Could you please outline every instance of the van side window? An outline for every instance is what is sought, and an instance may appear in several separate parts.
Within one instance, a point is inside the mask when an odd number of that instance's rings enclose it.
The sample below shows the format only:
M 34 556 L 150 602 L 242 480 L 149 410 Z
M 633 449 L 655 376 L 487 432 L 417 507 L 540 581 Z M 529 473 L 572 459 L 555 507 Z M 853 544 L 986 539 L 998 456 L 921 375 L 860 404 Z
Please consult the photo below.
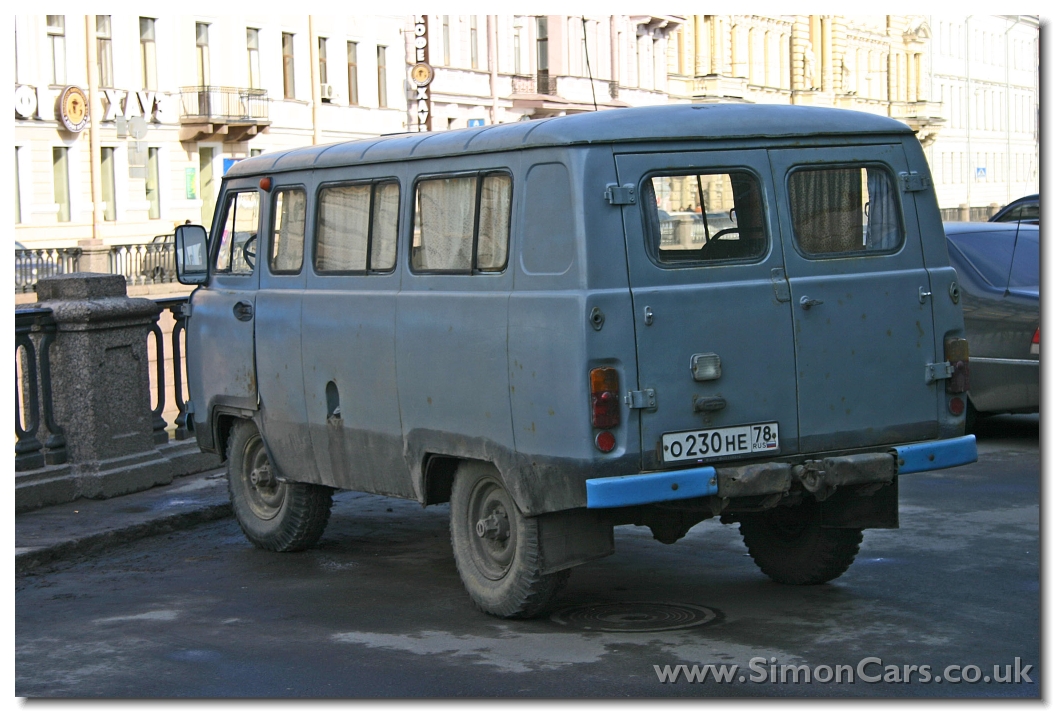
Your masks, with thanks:
M 302 266 L 305 235 L 306 211 L 306 194 L 304 189 L 283 189 L 275 191 L 270 261 L 271 272 L 277 274 L 294 274 L 299 272 Z
M 676 263 L 755 259 L 765 254 L 767 243 L 760 187 L 756 178 L 745 170 L 725 173 L 701 173 L 655 176 L 644 182 L 642 189 L 642 205 L 654 252 L 660 263 Z
M 790 208 L 796 242 L 804 254 L 812 256 L 838 256 L 851 253 L 889 251 L 896 249 L 904 242 L 894 181 L 885 168 L 869 167 L 835 167 L 800 169 L 789 175 L 788 185 Z
M 243 274 L 252 274 L 255 261 L 260 214 L 258 193 L 254 191 L 237 192 L 227 199 L 220 243 L 217 251 L 214 271 L 218 273 Z
M 486 174 L 422 180 L 417 184 L 411 267 L 417 272 L 450 272 L 454 273 L 493 272 L 504 270 L 507 261 L 512 193 L 511 177 L 505 173 Z
M 314 261 L 316 271 L 320 273 L 373 272 L 389 271 L 394 268 L 398 222 L 399 186 L 397 182 L 387 181 L 379 183 L 327 186 L 320 190 Z

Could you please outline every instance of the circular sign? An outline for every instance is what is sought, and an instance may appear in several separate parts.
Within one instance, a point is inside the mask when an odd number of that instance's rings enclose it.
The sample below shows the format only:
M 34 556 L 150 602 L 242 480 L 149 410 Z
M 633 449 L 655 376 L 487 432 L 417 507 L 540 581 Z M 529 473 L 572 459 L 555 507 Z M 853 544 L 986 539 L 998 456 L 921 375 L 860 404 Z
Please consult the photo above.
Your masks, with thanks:
M 413 82 L 420 87 L 427 86 L 432 80 L 434 76 L 434 70 L 428 63 L 420 62 L 412 66 L 410 71 L 410 75 Z
M 74 133 L 78 133 L 84 129 L 87 124 L 89 116 L 87 97 L 79 87 L 69 85 L 62 93 L 59 101 L 60 117 L 67 130 Z
M 21 118 L 26 119 L 30 119 L 35 116 L 37 108 L 37 100 L 36 93 L 32 87 L 24 85 L 20 85 L 16 87 L 14 95 L 15 105 L 15 112 Z

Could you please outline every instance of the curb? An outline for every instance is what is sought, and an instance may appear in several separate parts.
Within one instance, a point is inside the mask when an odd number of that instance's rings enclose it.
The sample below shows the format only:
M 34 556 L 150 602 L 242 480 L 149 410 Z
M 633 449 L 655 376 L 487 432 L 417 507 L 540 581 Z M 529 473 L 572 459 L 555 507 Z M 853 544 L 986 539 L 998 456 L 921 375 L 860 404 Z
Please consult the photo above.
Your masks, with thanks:
M 231 503 L 226 502 L 177 513 L 124 527 L 105 531 L 44 546 L 15 549 L 15 575 L 26 573 L 43 565 L 99 552 L 106 549 L 148 537 L 188 528 L 195 525 L 232 516 Z

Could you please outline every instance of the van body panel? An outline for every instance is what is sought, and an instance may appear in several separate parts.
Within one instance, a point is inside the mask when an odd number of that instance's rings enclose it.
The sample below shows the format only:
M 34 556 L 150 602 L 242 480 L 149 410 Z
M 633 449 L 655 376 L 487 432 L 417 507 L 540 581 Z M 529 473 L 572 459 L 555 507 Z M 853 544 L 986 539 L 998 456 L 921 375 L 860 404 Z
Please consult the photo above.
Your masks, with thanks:
M 623 208 L 638 356 L 638 379 L 641 389 L 655 389 L 657 407 L 640 409 L 642 469 L 646 470 L 691 465 L 692 460 L 667 461 L 661 441 L 663 434 L 761 423 L 778 422 L 780 455 L 797 453 L 797 411 L 791 305 L 777 298 L 772 275 L 784 267 L 778 223 L 772 217 L 775 200 L 764 151 L 691 151 L 620 154 L 616 156 L 620 183 L 639 186 L 652 176 L 744 171 L 754 176 L 761 191 L 767 245 L 761 257 L 744 261 L 687 262 L 683 264 L 660 264 L 649 251 L 646 196 Z M 694 354 L 715 354 L 720 358 L 721 372 L 719 379 L 700 382 L 694 379 L 691 367 Z M 694 403 L 703 398 L 724 398 L 727 405 L 716 412 L 697 411 Z
M 926 380 L 926 367 L 936 359 L 931 298 L 919 296 L 931 292 L 913 200 L 904 199 L 899 175 L 909 170 L 900 144 L 771 150 L 769 154 L 777 190 L 782 193 L 778 206 L 794 324 L 794 343 L 797 373 L 800 448 L 804 453 L 936 438 L 939 434 L 937 384 Z M 794 231 L 789 183 L 794 171 L 812 168 L 855 169 L 862 166 L 886 172 L 894 189 L 904 241 L 895 251 L 855 252 L 817 256 L 805 254 Z

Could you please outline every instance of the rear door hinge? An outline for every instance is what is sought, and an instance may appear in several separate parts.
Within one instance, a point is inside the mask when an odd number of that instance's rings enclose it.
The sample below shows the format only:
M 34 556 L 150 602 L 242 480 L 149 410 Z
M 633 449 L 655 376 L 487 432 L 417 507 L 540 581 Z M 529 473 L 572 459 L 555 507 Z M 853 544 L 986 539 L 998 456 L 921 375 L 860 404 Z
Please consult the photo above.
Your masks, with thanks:
M 955 369 L 951 362 L 945 362 L 928 364 L 926 368 L 926 383 L 929 384 L 939 380 L 945 380 L 950 378 L 955 374 Z
M 604 193 L 605 199 L 612 205 L 631 205 L 636 204 L 636 197 L 635 186 L 632 184 L 621 185 L 613 184 L 608 184 Z
M 624 402 L 628 405 L 630 409 L 647 409 L 656 407 L 656 395 L 654 389 L 645 389 L 636 391 L 629 391 L 624 398 Z
M 901 172 L 899 175 L 903 191 L 906 192 L 916 192 L 923 191 L 931 187 L 932 184 L 929 178 L 916 172 Z

